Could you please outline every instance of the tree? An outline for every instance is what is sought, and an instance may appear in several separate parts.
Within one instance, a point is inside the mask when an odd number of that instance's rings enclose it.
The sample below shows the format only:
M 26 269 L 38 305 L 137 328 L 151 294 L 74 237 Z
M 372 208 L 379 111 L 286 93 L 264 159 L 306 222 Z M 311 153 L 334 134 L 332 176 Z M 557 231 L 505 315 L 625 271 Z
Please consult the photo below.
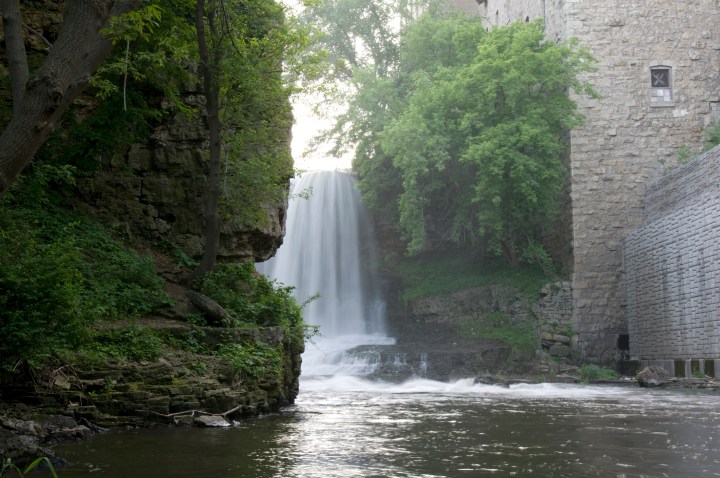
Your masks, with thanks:
M 201 277 L 215 266 L 219 246 L 220 224 L 218 207 L 220 191 L 221 153 L 220 94 L 221 56 L 221 50 L 218 44 L 221 40 L 220 31 L 217 24 L 218 7 L 215 0 L 209 0 L 206 14 L 205 0 L 197 0 L 195 12 L 195 24 L 200 55 L 200 69 L 203 82 L 203 92 L 206 99 L 207 120 L 209 135 L 209 166 L 208 185 L 204 217 L 205 221 L 205 244 L 202 257 L 198 266 L 187 278 L 189 282 Z M 215 46 L 211 54 L 205 28 L 206 16 L 211 38 Z
M 18 0 L 2 0 L 0 4 L 6 41 L 13 96 L 13 115 L 0 136 L 0 196 L 5 193 L 53 130 L 60 116 L 86 87 L 92 74 L 96 71 L 112 49 L 112 42 L 100 32 L 110 17 L 122 14 L 136 8 L 138 0 L 69 0 L 58 37 L 45 60 L 35 73 L 30 77 L 23 40 L 22 23 Z
M 205 209 L 205 246 L 200 264 L 186 280 L 191 281 L 199 278 L 213 268 L 218 253 L 220 233 L 223 221 L 253 222 L 264 205 L 282 200 L 287 195 L 287 185 L 292 173 L 289 145 L 292 116 L 289 102 L 292 86 L 282 78 L 284 59 L 291 57 L 286 64 L 298 76 L 304 67 L 297 62 L 300 50 L 307 46 L 306 32 L 289 25 L 281 5 L 273 0 L 196 0 L 195 20 L 200 56 L 200 67 L 206 104 L 208 127 L 210 135 L 208 188 Z
M 449 244 L 471 244 L 503 256 L 511 266 L 517 266 L 524 256 L 539 255 L 540 231 L 554 216 L 565 172 L 561 159 L 567 147 L 567 132 L 582 121 L 568 92 L 596 95 L 590 86 L 579 79 L 583 73 L 592 70 L 594 61 L 588 51 L 571 39 L 562 44 L 545 40 L 542 22 L 518 23 L 486 31 L 478 21 L 440 9 L 430 9 L 416 22 L 409 24 L 400 37 L 398 62 L 387 77 L 355 75 L 359 87 L 350 102 L 352 126 L 343 128 L 345 140 L 358 143 L 354 165 L 361 175 L 360 186 L 372 208 L 394 218 L 411 254 Z
M 426 5 L 426 0 L 326 0 L 308 9 L 304 19 L 315 26 L 317 33 L 313 49 L 323 48 L 327 51 L 326 60 L 326 70 L 319 84 L 315 86 L 325 99 L 317 108 L 323 114 L 325 104 L 333 117 L 337 115 L 338 105 L 349 105 L 348 111 L 336 118 L 335 125 L 317 139 L 317 143 L 329 141 L 335 144 L 330 154 L 340 155 L 354 147 L 363 148 L 358 142 L 361 136 L 364 143 L 370 129 L 360 125 L 366 119 L 355 115 L 360 110 L 352 104 L 355 97 L 367 82 L 392 78 L 399 61 L 400 33 L 402 26 L 413 19 L 421 5 Z

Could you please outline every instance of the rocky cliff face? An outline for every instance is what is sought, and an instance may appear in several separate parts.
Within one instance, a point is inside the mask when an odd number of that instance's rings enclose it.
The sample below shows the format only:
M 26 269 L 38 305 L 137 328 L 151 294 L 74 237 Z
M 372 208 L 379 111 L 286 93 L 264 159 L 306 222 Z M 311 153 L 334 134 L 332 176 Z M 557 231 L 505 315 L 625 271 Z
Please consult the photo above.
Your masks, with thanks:
M 572 309 L 572 289 L 569 282 L 548 284 L 539 291 L 538 298 L 531 301 L 515 288 L 504 286 L 477 287 L 445 295 L 420 298 L 401 306 L 396 294 L 390 297 L 389 334 L 397 338 L 397 345 L 383 349 L 383 362 L 392 365 L 378 369 L 378 376 L 389 379 L 419 376 L 440 380 L 474 377 L 481 379 L 488 373 L 508 372 L 540 375 L 548 370 L 547 360 L 537 360 L 545 355 L 540 350 L 557 359 L 569 359 L 577 349 L 577 336 L 571 327 Z M 496 340 L 486 339 L 473 333 L 473 328 L 494 327 L 524 327 L 535 336 L 537 349 L 518 354 L 511 346 Z M 508 321 L 502 325 L 494 323 L 498 313 Z
M 101 158 L 101 167 L 79 184 L 83 202 L 90 206 L 94 214 L 103 217 L 117 228 L 130 234 L 157 240 L 162 239 L 174 243 L 190 256 L 202 255 L 204 222 L 203 215 L 208 169 L 206 156 L 208 136 L 204 115 L 192 119 L 167 105 L 167 119 L 155 128 L 147 142 L 131 145 L 127 151 Z M 255 221 L 255 225 L 248 225 L 231 217 L 225 217 L 221 228 L 220 257 L 231 260 L 251 259 L 257 261 L 265 260 L 272 256 L 282 242 L 288 201 L 284 199 L 274 204 L 265 204 L 263 210 L 264 220 Z M 183 99 L 190 106 L 203 108 L 204 98 L 196 91 L 187 91 Z M 289 129 L 282 147 L 289 150 L 290 136 Z M 289 189 L 289 177 L 285 185 Z
M 207 149 L 208 135 L 203 107 L 205 100 L 194 84 L 186 84 L 181 99 L 189 106 L 202 112 L 191 119 L 167 102 L 163 105 L 167 118 L 154 129 L 147 141 L 135 144 L 107 156 L 96 158 L 100 163 L 100 168 L 89 177 L 79 182 L 80 198 L 90 209 L 93 215 L 103 219 L 125 233 L 151 239 L 170 240 L 190 256 L 202 255 L 204 222 L 203 215 L 207 177 Z M 286 199 L 263 205 L 262 218 L 251 225 L 232 217 L 226 217 L 222 225 L 220 243 L 220 257 L 229 260 L 249 259 L 261 262 L 271 257 L 282 242 L 287 204 Z M 44 0 L 36 3 L 21 5 L 23 20 L 28 27 L 25 38 L 26 47 L 32 62 L 39 62 L 45 57 L 49 42 L 56 40 L 62 22 L 65 0 Z M 0 124 L 5 124 L 11 113 L 9 89 L 2 86 L 0 90 Z M 93 96 L 76 100 L 80 117 L 91 111 L 96 100 Z M 290 133 L 289 128 L 279 147 L 285 149 L 289 159 Z M 0 61 L 0 79 L 8 80 L 10 71 Z M 5 57 L 4 43 L 0 42 L 0 59 Z M 292 164 L 287 164 L 287 168 L 291 175 Z M 286 188 L 290 188 L 288 175 Z

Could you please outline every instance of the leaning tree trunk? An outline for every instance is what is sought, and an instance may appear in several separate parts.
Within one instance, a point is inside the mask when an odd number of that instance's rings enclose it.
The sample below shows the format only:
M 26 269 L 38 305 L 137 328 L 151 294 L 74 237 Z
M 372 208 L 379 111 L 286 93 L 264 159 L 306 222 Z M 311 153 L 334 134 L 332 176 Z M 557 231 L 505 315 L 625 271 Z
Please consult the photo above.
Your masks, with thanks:
M 220 49 L 216 46 L 211 59 L 205 28 L 205 0 L 197 0 L 195 15 L 196 28 L 200 57 L 200 67 L 203 79 L 203 90 L 206 98 L 207 120 L 209 132 L 209 167 L 208 186 L 205 209 L 205 230 L 204 234 L 205 244 L 202 258 L 197 268 L 186 277 L 185 282 L 190 283 L 200 278 L 214 267 L 219 249 L 220 221 L 218 207 L 220 192 L 221 162 L 221 132 L 219 98 L 219 87 Z M 215 20 L 215 9 L 211 0 L 208 15 L 208 24 L 210 28 L 210 33 L 215 39 L 219 38 Z
M 100 33 L 110 16 L 129 11 L 135 7 L 137 0 L 70 0 L 66 8 L 62 25 L 57 39 L 46 59 L 34 75 L 24 82 L 22 76 L 22 60 L 9 58 L 13 89 L 13 97 L 22 97 L 21 102 L 13 104 L 13 116 L 0 136 L 0 196 L 4 194 L 54 129 L 56 123 L 61 115 L 88 84 L 89 79 L 111 51 L 112 43 Z M 18 0 L 2 0 L 3 13 L 14 3 L 17 8 Z M 23 93 L 14 91 L 16 83 L 25 84 Z M 8 51 L 8 55 L 21 54 L 17 45 Z

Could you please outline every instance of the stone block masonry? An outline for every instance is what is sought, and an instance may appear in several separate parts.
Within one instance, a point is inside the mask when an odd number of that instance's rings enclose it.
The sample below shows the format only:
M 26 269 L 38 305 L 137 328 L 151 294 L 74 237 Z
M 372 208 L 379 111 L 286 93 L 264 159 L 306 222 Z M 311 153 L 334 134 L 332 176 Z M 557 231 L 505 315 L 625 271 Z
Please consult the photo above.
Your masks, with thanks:
M 646 223 L 637 231 L 626 238 L 623 249 L 626 284 L 626 309 L 629 331 L 631 356 L 644 362 L 664 365 L 673 375 L 686 376 L 710 361 L 720 360 L 720 146 L 649 185 L 645 213 Z
M 716 27 L 720 4 L 717 0 L 605 2 L 582 0 L 488 0 L 477 2 L 487 26 L 544 18 L 548 38 L 558 40 L 575 36 L 597 59 L 597 70 L 586 78 L 602 96 L 598 99 L 576 97 L 579 112 L 586 117 L 585 123 L 571 132 L 570 145 L 574 308 L 573 325 L 579 336 L 579 349 L 587 360 L 610 364 L 622 356 L 618 340 L 629 333 L 625 309 L 625 278 L 622 261 L 622 240 L 641 226 L 644 218 L 644 200 L 648 182 L 659 179 L 667 167 L 675 162 L 678 150 L 684 146 L 694 150 L 700 149 L 704 129 L 716 120 L 720 95 L 720 36 Z M 659 67 L 662 81 L 652 80 Z

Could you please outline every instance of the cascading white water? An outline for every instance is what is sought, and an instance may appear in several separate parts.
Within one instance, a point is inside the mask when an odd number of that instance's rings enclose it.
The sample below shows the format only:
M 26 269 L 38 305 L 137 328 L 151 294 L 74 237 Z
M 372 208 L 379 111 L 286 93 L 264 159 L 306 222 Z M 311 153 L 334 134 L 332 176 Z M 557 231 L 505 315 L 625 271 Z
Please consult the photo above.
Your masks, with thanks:
M 360 345 L 394 343 L 385 334 L 385 304 L 382 298 L 376 271 L 377 256 L 372 226 L 355 185 L 355 178 L 348 173 L 332 171 L 307 172 L 293 182 L 286 226 L 286 236 L 275 257 L 257 266 L 257 270 L 286 285 L 295 286 L 295 298 L 301 303 L 318 293 L 320 297 L 304 307 L 305 322 L 319 326 L 321 336 L 308 345 L 303 358 L 303 377 L 337 375 L 362 375 L 368 373 L 377 360 L 373 357 L 350 357 L 344 352 Z

